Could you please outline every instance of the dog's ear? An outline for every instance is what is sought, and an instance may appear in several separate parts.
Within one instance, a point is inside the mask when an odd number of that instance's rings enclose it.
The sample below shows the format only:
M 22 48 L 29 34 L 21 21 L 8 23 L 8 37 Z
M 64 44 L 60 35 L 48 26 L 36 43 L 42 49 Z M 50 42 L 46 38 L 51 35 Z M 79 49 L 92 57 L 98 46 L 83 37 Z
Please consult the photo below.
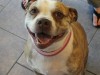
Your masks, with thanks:
M 71 22 L 71 23 L 77 21 L 78 15 L 77 10 L 73 8 L 69 8 L 69 15 Z
M 25 10 L 27 10 L 32 3 L 36 1 L 37 0 L 23 0 L 22 3 L 22 8 Z

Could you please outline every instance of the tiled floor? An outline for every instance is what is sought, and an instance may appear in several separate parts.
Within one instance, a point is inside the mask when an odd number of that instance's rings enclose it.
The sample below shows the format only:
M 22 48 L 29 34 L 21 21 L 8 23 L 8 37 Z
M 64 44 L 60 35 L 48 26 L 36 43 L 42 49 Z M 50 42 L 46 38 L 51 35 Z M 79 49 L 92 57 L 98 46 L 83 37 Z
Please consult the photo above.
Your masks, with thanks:
M 23 52 L 24 44 L 25 42 L 27 37 L 26 33 L 27 33 L 25 29 L 24 28 L 24 20 L 25 14 L 20 5 L 21 0 L 0 0 L 0 75 L 35 75 L 32 71 L 32 70 L 28 65 L 25 60 Z M 100 29 L 94 28 L 92 25 L 92 17 L 90 9 L 91 7 L 87 4 L 86 0 L 62 0 L 62 2 L 77 9 L 79 16 L 78 20 L 82 25 L 84 28 L 87 34 L 89 45 L 89 57 L 87 65 L 87 70 L 86 75 L 100 75 Z

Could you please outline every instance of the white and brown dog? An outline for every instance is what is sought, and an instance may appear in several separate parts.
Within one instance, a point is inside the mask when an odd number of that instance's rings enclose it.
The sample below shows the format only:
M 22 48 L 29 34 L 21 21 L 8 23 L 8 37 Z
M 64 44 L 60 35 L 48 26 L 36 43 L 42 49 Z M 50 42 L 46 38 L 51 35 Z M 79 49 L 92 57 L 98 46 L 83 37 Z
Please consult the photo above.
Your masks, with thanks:
M 25 52 L 28 63 L 32 66 L 33 70 L 35 71 L 37 75 L 83 75 L 83 72 L 84 74 L 87 59 L 88 51 L 88 47 L 86 35 L 83 29 L 77 21 L 77 11 L 74 9 L 70 7 L 66 6 L 62 3 L 58 1 L 54 0 L 35 0 L 35 1 L 30 3 L 26 9 L 27 14 L 26 12 L 25 24 L 29 34 L 28 40 L 25 48 Z

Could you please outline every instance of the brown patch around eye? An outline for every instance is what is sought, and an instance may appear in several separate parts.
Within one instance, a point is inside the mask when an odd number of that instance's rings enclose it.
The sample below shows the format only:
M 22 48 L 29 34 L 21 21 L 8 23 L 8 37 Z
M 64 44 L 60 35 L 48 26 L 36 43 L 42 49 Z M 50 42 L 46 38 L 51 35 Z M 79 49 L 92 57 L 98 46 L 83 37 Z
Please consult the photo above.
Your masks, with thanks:
M 53 14 L 53 15 L 56 19 L 60 20 L 64 18 L 64 14 L 60 11 L 55 11 Z
M 65 17 L 65 15 L 63 14 L 64 13 L 59 10 L 56 10 L 52 12 L 53 20 L 54 18 L 55 22 L 60 23 L 61 23 L 61 22 Z
M 62 4 L 64 3 L 58 2 L 56 4 L 56 8 L 52 11 L 52 15 L 54 19 L 56 22 L 60 22 L 60 24 L 62 20 L 66 18 L 67 15 L 68 17 L 68 8 L 67 8 Z

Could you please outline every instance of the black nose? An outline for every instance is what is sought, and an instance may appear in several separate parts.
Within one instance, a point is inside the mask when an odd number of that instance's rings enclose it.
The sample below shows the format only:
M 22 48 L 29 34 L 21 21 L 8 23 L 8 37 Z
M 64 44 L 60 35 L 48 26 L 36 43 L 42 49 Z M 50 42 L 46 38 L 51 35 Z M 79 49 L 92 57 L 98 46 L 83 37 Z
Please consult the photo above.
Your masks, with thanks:
M 43 18 L 41 20 L 40 18 L 37 22 L 37 25 L 41 28 L 50 28 L 51 24 L 51 21 L 47 19 Z

